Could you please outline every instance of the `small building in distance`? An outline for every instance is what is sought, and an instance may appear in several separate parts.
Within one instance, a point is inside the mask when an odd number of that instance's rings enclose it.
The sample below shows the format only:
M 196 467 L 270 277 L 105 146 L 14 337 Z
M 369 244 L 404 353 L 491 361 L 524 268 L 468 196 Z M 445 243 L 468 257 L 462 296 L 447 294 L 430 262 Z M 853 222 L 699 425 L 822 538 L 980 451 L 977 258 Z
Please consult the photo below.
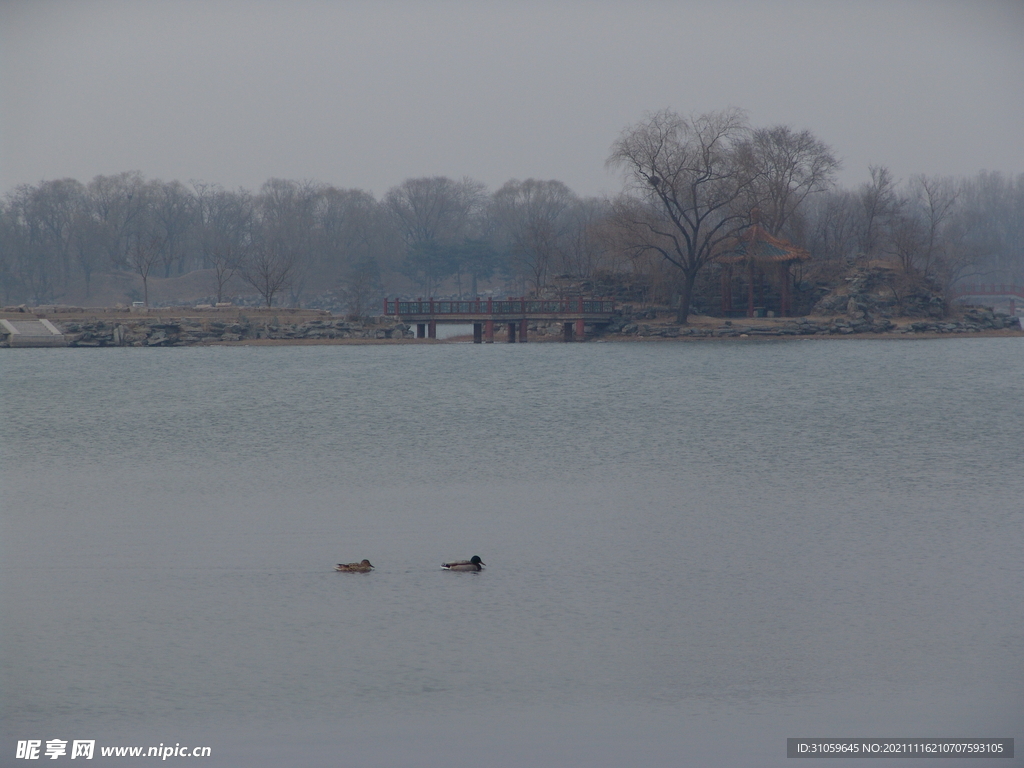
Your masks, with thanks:
M 788 316 L 792 313 L 792 280 L 790 272 L 790 264 L 809 260 L 811 256 L 809 252 L 769 233 L 760 225 L 758 212 L 755 208 L 751 216 L 752 222 L 746 231 L 728 243 L 716 260 L 721 266 L 721 308 L 724 315 L 735 314 L 743 305 L 736 306 L 736 298 L 746 296 L 746 316 L 750 317 L 767 315 Z

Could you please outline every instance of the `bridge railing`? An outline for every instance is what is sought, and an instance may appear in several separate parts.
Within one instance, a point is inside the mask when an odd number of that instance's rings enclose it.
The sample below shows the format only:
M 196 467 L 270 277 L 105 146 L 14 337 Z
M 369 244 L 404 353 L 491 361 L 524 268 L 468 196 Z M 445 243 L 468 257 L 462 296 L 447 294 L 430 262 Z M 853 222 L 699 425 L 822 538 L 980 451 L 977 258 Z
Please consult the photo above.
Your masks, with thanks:
M 1015 296 L 1020 298 L 1024 298 L 1024 286 L 1011 284 L 964 284 L 955 287 L 953 292 L 956 297 L 971 296 Z
M 614 310 L 615 304 L 614 300 L 581 298 L 565 299 L 531 299 L 523 298 L 493 299 L 459 300 L 384 300 L 384 315 L 445 315 L 449 316 L 490 314 L 499 315 L 540 315 L 581 313 L 586 314 L 611 314 Z

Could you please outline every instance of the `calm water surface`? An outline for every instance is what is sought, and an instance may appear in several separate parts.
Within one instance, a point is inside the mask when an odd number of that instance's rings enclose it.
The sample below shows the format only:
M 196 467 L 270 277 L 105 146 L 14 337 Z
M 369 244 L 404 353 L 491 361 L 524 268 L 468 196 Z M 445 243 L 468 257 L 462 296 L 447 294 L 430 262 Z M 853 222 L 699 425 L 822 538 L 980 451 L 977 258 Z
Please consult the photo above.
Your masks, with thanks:
M 1018 338 L 931 341 L 821 341 L 646 344 L 267 347 L 86 350 L 3 350 L 0 463 L 3 726 L 0 765 L 13 765 L 17 739 L 95 739 L 98 745 L 210 744 L 209 766 L 434 766 L 473 761 L 486 766 L 785 765 L 786 737 L 1015 737 L 1024 750 L 1024 487 L 1019 464 L 1024 437 L 1024 341 Z M 478 554 L 489 566 L 482 574 L 443 573 L 440 562 Z M 366 557 L 378 567 L 369 575 L 337 574 L 332 565 Z

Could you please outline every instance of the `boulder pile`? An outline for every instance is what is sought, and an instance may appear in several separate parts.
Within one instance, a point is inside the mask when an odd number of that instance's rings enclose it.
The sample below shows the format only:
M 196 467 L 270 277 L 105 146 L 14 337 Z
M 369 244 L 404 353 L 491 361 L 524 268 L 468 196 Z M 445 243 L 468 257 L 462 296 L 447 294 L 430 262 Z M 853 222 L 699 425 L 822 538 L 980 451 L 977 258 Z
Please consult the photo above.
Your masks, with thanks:
M 669 325 L 657 325 L 629 322 L 610 335 L 671 338 L 688 337 L 768 337 L 845 335 L 869 333 L 876 334 L 908 334 L 921 333 L 960 334 L 1005 329 L 1021 331 L 1020 318 L 983 308 L 972 308 L 966 310 L 962 318 L 954 320 L 919 319 L 900 326 L 888 318 L 871 316 L 858 310 L 844 317 L 831 318 L 826 321 L 813 321 L 807 318 L 794 318 L 781 320 L 769 325 L 754 325 L 726 320 L 716 328 L 703 328 Z
M 827 316 L 858 311 L 888 317 L 943 318 L 949 309 L 938 287 L 928 278 L 910 276 L 899 273 L 891 266 L 855 266 L 834 289 L 823 297 L 814 305 L 811 314 Z
M 342 319 L 316 319 L 293 324 L 283 323 L 276 319 L 252 321 L 240 316 L 237 321 L 185 318 L 171 320 L 139 318 L 113 320 L 65 321 L 55 323 L 68 339 L 68 346 L 77 347 L 142 346 L 179 346 L 260 339 L 303 340 L 308 339 L 401 339 L 413 337 L 409 326 L 401 323 L 382 325 Z

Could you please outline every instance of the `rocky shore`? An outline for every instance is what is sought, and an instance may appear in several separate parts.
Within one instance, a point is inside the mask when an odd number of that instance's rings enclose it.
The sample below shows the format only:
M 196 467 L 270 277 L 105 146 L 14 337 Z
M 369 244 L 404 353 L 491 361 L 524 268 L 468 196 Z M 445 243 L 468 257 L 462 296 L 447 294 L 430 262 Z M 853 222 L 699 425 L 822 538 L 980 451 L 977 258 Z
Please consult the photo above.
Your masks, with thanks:
M 958 319 L 908 319 L 899 323 L 887 318 L 874 318 L 860 310 L 851 315 L 824 319 L 798 318 L 782 318 L 769 321 L 723 320 L 712 326 L 686 326 L 629 322 L 617 327 L 615 323 L 608 329 L 613 335 L 626 336 L 672 338 L 693 337 L 776 337 L 799 336 L 846 336 L 860 334 L 910 335 L 967 334 L 997 331 L 1021 331 L 1020 318 L 984 308 L 969 308 Z
M 326 312 L 307 312 L 300 316 L 286 312 L 249 316 L 239 313 L 228 316 L 162 314 L 157 317 L 108 310 L 90 314 L 88 310 L 80 310 L 71 317 L 65 319 L 59 311 L 44 313 L 64 336 L 68 347 L 162 347 L 254 341 L 294 342 L 332 340 L 373 341 L 414 337 L 409 326 L 393 319 L 375 318 L 356 320 L 335 318 Z M 7 340 L 0 336 L 0 346 L 7 346 Z M 35 312 L 30 317 L 40 317 L 43 313 Z
M 390 318 L 341 319 L 321 311 L 288 311 L 250 315 L 241 312 L 228 316 L 207 313 L 194 316 L 183 313 L 154 316 L 98 310 L 94 315 L 80 309 L 80 313 L 63 319 L 59 312 L 45 313 L 72 347 L 160 347 L 242 343 L 366 343 L 414 340 L 414 328 Z M 667 313 L 660 316 L 651 310 L 631 316 L 618 316 L 606 327 L 586 327 L 587 339 L 619 340 L 796 337 L 842 337 L 865 335 L 916 337 L 964 334 L 1021 333 L 1020 318 L 974 306 L 954 319 L 914 318 L 893 319 L 873 316 L 858 310 L 844 316 L 807 318 L 727 319 L 696 317 L 687 325 L 674 324 Z M 563 331 L 560 323 L 549 326 L 530 324 L 530 341 L 561 341 Z M 0 335 L 0 347 L 9 346 L 6 339 Z M 499 342 L 503 335 L 498 328 Z

